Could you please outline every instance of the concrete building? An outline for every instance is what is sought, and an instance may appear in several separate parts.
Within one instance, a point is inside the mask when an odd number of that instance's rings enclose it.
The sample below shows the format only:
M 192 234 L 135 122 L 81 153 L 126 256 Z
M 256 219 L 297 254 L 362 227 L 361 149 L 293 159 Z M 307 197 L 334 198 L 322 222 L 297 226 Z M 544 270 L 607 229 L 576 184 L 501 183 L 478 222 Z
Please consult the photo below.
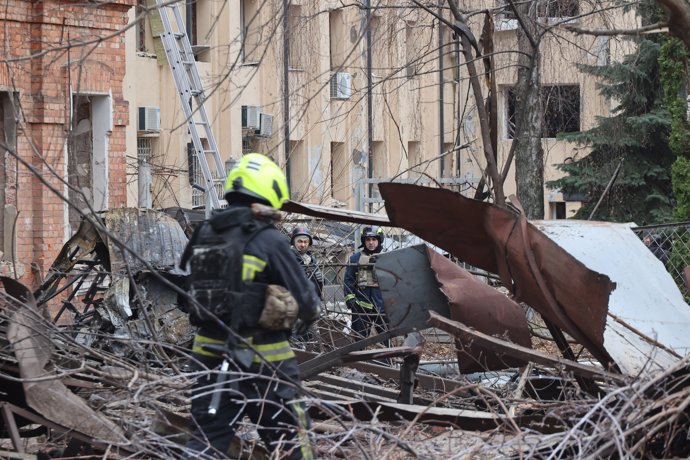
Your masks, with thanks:
M 375 212 L 382 210 L 375 183 L 384 180 L 438 182 L 472 196 L 484 166 L 476 109 L 456 36 L 433 15 L 451 18 L 449 10 L 426 10 L 389 1 L 348 3 L 332 0 L 197 0 L 181 3 L 208 98 L 206 105 L 222 158 L 229 168 L 244 152 L 261 151 L 273 157 L 287 171 L 294 200 Z M 205 195 L 190 184 L 200 182 L 198 165 L 189 151 L 190 138 L 170 69 L 160 46 L 160 20 L 153 0 L 117 0 L 104 3 L 8 0 L 0 13 L 4 51 L 0 75 L 0 126 L 3 160 L 0 164 L 0 232 L 0 271 L 33 284 L 47 268 L 66 239 L 77 229 L 82 213 L 128 205 L 203 206 Z M 607 115 L 610 104 L 596 94 L 594 79 L 577 71 L 576 63 L 604 64 L 626 47 L 616 40 L 568 33 L 559 24 L 566 23 L 588 28 L 628 28 L 632 20 L 615 11 L 590 15 L 589 6 L 573 0 L 552 0 L 540 13 L 544 23 L 555 28 L 543 37 L 542 54 L 546 127 L 544 142 L 547 181 L 558 175 L 552 165 L 586 153 L 552 137 L 559 130 L 587 129 L 598 115 Z M 487 0 L 481 3 L 467 2 L 467 11 L 488 11 L 493 19 L 496 79 L 498 86 L 498 158 L 500 168 L 510 151 L 513 109 L 508 94 L 515 81 L 515 20 L 503 7 L 503 0 Z M 566 217 L 577 205 L 556 191 L 546 190 L 547 217 Z M 474 35 L 479 38 L 486 14 L 469 15 Z M 514 191 L 514 179 L 510 173 L 506 193 Z M 582 13 L 582 20 L 567 19 Z
M 400 8 L 396 2 L 366 2 L 345 6 L 339 1 L 194 0 L 182 6 L 209 97 L 207 106 L 221 153 L 230 166 L 243 152 L 260 151 L 271 155 L 288 173 L 293 199 L 368 211 L 381 209 L 375 183 L 381 179 L 439 181 L 471 196 L 485 166 L 475 104 L 456 36 L 432 14 L 451 19 L 449 10 L 426 11 L 420 8 Z M 554 137 L 556 132 L 588 129 L 598 115 L 608 115 L 609 103 L 596 93 L 594 78 L 577 70 L 576 63 L 604 64 L 625 46 L 607 37 L 579 36 L 565 31 L 563 24 L 595 29 L 631 24 L 633 20 L 617 11 L 593 14 L 584 2 L 559 0 L 545 3 L 539 16 L 552 30 L 542 38 L 542 81 L 544 85 L 546 181 L 559 176 L 553 165 L 585 153 Z M 152 165 L 151 197 L 154 206 L 203 204 L 203 193 L 189 187 L 197 168 L 189 165 L 187 150 L 189 138 L 168 67 L 160 50 L 156 56 L 156 17 L 141 8 L 130 13 L 130 20 L 146 18 L 128 32 L 126 92 L 132 120 L 145 106 L 160 110 L 160 125 L 151 130 L 136 130 L 133 122 L 128 131 L 128 150 Z M 498 162 L 501 169 L 511 147 L 514 110 L 509 91 L 516 81 L 516 22 L 502 0 L 486 1 L 481 6 L 469 1 L 467 8 L 476 11 L 489 8 L 493 17 L 496 79 L 498 86 Z M 546 218 L 566 218 L 580 205 L 554 190 L 545 190 Z M 470 16 L 475 36 L 480 37 L 485 15 Z M 131 180 L 129 203 L 137 203 L 139 191 Z M 506 194 L 515 192 L 514 173 L 508 175 Z M 138 171 L 133 160 L 129 172 L 134 179 Z M 567 19 L 584 13 L 581 19 Z

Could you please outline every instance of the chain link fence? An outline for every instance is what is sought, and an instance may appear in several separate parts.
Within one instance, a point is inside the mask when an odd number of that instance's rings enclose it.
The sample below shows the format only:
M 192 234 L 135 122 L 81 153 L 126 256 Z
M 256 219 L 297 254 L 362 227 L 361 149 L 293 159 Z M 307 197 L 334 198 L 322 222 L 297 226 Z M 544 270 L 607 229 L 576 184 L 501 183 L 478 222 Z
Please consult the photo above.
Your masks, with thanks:
M 324 276 L 324 291 L 322 307 L 324 314 L 317 327 L 320 337 L 312 342 L 312 351 L 325 352 L 352 342 L 360 337 L 354 337 L 353 332 L 350 328 L 352 317 L 345 304 L 343 289 L 344 276 L 350 255 L 359 250 L 360 245 L 359 234 L 364 225 L 332 221 L 292 213 L 282 222 L 281 229 L 289 239 L 292 230 L 298 225 L 306 225 L 314 237 L 311 250 L 317 259 Z M 690 222 L 631 228 L 635 233 L 664 264 L 678 286 L 686 300 L 690 300 L 690 292 L 685 285 L 683 274 L 685 267 L 690 266 Z M 408 247 L 426 242 L 409 232 L 398 228 L 383 227 L 385 233 L 384 252 Z M 444 343 L 449 341 L 447 334 L 432 329 L 425 334 L 430 342 Z M 484 273 L 485 282 L 496 285 L 496 277 Z M 461 267 L 481 276 L 482 273 L 456 260 Z
M 290 212 L 280 226 L 280 230 L 289 238 L 292 231 L 296 226 L 307 226 L 313 239 L 312 251 L 324 276 L 323 300 L 322 305 L 323 314 L 316 326 L 316 332 L 300 344 L 310 351 L 319 352 L 326 352 L 360 339 L 351 328 L 352 322 L 352 315 L 345 303 L 343 288 L 345 273 L 350 256 L 355 252 L 360 250 L 360 231 L 366 225 L 332 221 L 298 214 Z M 382 227 L 385 235 L 383 246 L 384 252 L 405 248 L 420 244 L 428 244 L 417 236 L 400 228 Z M 433 328 L 423 331 L 426 341 L 439 345 L 430 347 L 434 352 L 434 359 L 442 361 L 455 357 L 451 339 L 447 333 Z M 467 270 L 491 283 L 495 283 L 496 277 L 458 261 L 451 259 Z M 402 345 L 402 338 L 392 339 L 391 347 Z M 444 344 L 450 344 L 445 351 Z
M 684 280 L 684 271 L 686 267 L 690 266 L 690 222 L 682 222 L 680 223 L 674 223 L 658 225 L 635 227 L 632 229 L 636 234 L 664 265 L 675 281 L 684 297 L 686 302 L 690 301 L 690 294 Z

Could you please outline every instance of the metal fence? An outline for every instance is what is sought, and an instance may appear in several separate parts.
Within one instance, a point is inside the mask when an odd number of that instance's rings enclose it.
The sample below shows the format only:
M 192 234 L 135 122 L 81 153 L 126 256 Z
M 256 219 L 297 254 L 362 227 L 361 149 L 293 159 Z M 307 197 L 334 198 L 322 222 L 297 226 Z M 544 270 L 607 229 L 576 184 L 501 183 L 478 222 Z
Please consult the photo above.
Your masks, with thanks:
M 307 225 L 313 237 L 313 244 L 310 248 L 317 260 L 325 278 L 322 308 L 324 313 L 316 328 L 320 337 L 315 337 L 306 344 L 310 351 L 326 352 L 361 338 L 356 336 L 350 328 L 352 317 L 345 304 L 343 290 L 344 277 L 350 255 L 360 249 L 360 231 L 365 225 L 332 221 L 291 213 L 286 218 L 278 228 L 289 238 L 292 230 L 298 225 Z M 428 244 L 417 236 L 400 228 L 382 227 L 385 235 L 383 247 L 386 252 L 423 243 Z M 449 336 L 445 332 L 435 329 L 429 329 L 422 332 L 427 341 L 440 345 L 434 349 L 434 360 L 452 358 L 455 348 L 451 346 L 445 351 L 443 345 L 451 341 Z M 483 273 L 461 262 L 455 261 L 462 267 L 482 277 Z M 402 337 L 391 340 L 393 346 L 402 345 Z M 486 273 L 487 282 L 496 278 Z
M 343 293 L 343 282 L 349 256 L 359 249 L 359 231 L 363 226 L 359 224 L 344 223 L 315 218 L 298 214 L 289 214 L 280 229 L 288 236 L 296 225 L 306 225 L 312 233 L 314 243 L 311 249 L 317 258 L 325 279 L 323 306 L 325 313 L 324 318 L 319 323 L 319 329 L 328 336 L 314 342 L 323 348 L 313 351 L 326 351 L 354 340 L 350 326 L 351 316 L 345 305 Z M 690 266 L 690 222 L 631 228 L 637 235 L 664 264 L 686 299 L 690 301 L 690 293 L 685 285 L 683 274 L 685 267 Z M 413 234 L 398 228 L 384 228 L 385 235 L 384 250 L 389 251 L 425 242 Z M 426 336 L 429 341 L 444 342 L 448 340 L 447 334 L 434 331 Z M 495 277 L 486 274 L 487 282 L 495 283 Z M 457 262 L 464 268 L 476 273 L 473 268 Z
M 636 227 L 632 229 L 637 235 L 649 248 L 665 266 L 667 270 L 671 275 L 681 291 L 687 302 L 690 300 L 690 293 L 685 283 L 683 274 L 686 267 L 690 266 L 690 222 L 675 223 Z

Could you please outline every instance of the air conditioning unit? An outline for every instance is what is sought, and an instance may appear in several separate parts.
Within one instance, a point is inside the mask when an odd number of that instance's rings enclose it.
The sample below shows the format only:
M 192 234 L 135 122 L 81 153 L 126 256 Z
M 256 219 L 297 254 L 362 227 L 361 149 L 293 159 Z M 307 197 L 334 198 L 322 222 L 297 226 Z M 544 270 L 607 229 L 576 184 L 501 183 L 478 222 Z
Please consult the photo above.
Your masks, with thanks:
M 346 72 L 338 72 L 332 74 L 330 84 L 330 91 L 332 99 L 349 99 L 351 95 L 351 74 Z
M 160 107 L 138 107 L 138 131 L 155 132 L 160 132 Z
M 273 115 L 268 114 L 264 113 L 260 113 L 260 128 L 256 134 L 260 137 L 270 137 L 272 133 Z
M 256 131 L 260 129 L 260 110 L 258 106 L 246 106 L 242 105 L 242 128 L 244 129 Z

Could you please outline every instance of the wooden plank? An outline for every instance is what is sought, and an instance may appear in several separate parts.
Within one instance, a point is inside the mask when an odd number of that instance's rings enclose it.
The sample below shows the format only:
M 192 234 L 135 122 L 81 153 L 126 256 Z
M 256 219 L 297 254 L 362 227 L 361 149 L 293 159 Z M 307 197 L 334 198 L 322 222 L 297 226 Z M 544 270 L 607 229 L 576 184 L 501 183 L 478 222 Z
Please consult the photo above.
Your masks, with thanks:
M 442 329 L 458 338 L 462 342 L 479 342 L 484 346 L 498 352 L 526 361 L 570 371 L 580 376 L 620 383 L 625 383 L 626 379 L 622 375 L 616 374 L 591 366 L 584 365 L 577 362 L 554 356 L 527 348 L 504 340 L 481 333 L 459 322 L 450 320 L 430 310 L 429 324 Z

